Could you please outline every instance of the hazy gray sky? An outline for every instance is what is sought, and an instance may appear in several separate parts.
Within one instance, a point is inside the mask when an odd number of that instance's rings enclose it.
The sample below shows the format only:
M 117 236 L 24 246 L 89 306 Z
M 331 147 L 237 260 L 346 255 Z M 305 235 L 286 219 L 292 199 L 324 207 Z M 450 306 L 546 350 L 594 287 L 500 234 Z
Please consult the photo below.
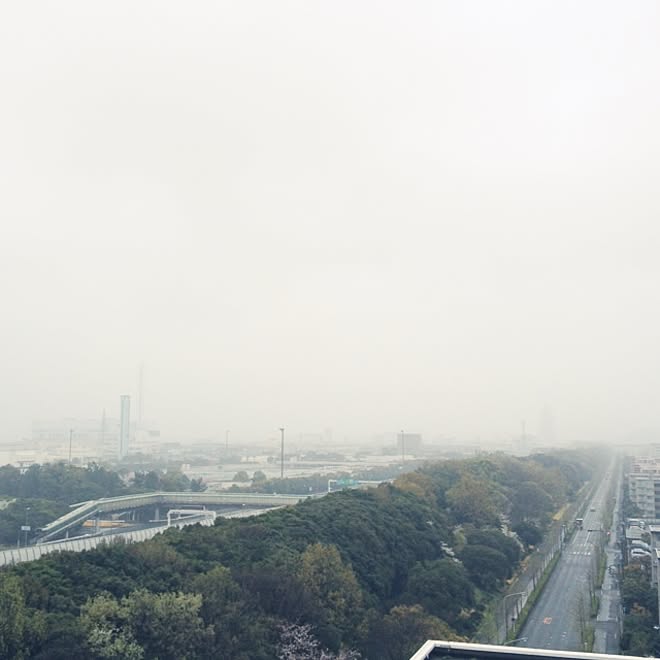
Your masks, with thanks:
M 532 433 L 543 406 L 552 406 L 562 438 L 612 438 L 638 427 L 660 427 L 659 285 L 660 7 L 657 2 L 570 1 L 278 2 L 67 1 L 4 3 L 0 11 L 0 292 L 0 441 L 28 435 L 32 419 L 117 413 L 119 393 L 137 394 L 138 363 L 145 362 L 146 415 L 157 419 L 167 437 L 214 435 L 229 427 L 237 438 L 263 439 L 281 424 L 295 432 L 333 427 L 342 437 L 399 429 L 486 439 L 514 435 L 524 417 Z

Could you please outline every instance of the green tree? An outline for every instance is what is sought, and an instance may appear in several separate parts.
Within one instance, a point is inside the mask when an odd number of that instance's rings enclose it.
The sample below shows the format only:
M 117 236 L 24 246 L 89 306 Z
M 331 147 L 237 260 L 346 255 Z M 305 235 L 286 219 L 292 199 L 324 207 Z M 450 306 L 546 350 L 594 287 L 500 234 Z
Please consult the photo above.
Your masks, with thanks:
M 236 473 L 233 478 L 233 481 L 242 482 L 246 482 L 250 481 L 249 474 L 245 471 L 243 470 Z
M 11 466 L 3 466 L 0 470 L 0 494 L 12 497 L 54 500 L 68 505 L 77 502 L 126 493 L 126 488 L 118 474 L 95 464 L 82 468 L 60 462 L 42 465 L 36 464 L 32 465 L 23 473 Z
M 240 587 L 233 579 L 229 570 L 221 566 L 217 566 L 208 571 L 197 576 L 191 581 L 190 589 L 202 595 L 202 604 L 200 614 L 206 623 L 212 625 L 214 633 L 212 657 L 218 660 L 269 660 L 272 656 L 269 641 L 274 633 L 274 627 L 271 621 L 257 613 Z
M 201 492 L 206 491 L 208 487 L 201 476 L 200 478 L 190 480 L 190 490 L 193 492 Z
M 188 477 L 178 470 L 169 470 L 161 477 L 160 486 L 161 490 L 168 492 L 178 492 L 187 491 L 190 487 L 190 481 Z
M 503 553 L 488 546 L 468 544 L 459 555 L 473 582 L 484 589 L 491 591 L 495 590 L 500 583 L 511 575 L 511 563 Z
M 143 658 L 157 658 L 161 660 L 190 660 L 206 653 L 213 634 L 213 627 L 206 627 L 199 614 L 203 598 L 197 594 L 169 593 L 155 594 L 146 590 L 138 590 L 118 601 L 110 596 L 102 595 L 88 601 L 82 609 L 81 615 L 86 632 L 88 648 L 99 658 L 129 658 L 136 660 Z
M 425 500 L 432 505 L 436 505 L 436 497 L 433 479 L 429 476 L 418 472 L 410 472 L 403 475 L 396 480 L 396 484 L 398 488 L 404 491 L 413 493 L 418 497 Z
M 144 649 L 135 638 L 129 617 L 129 609 L 125 601 L 120 602 L 108 595 L 100 595 L 86 603 L 82 609 L 81 616 L 83 627 L 86 633 L 86 641 L 89 649 L 95 657 L 116 660 L 124 658 L 131 660 L 141 660 L 144 656 Z
M 43 617 L 32 612 L 26 607 L 24 594 L 20 580 L 17 576 L 0 573 L 0 657 L 21 660 L 30 656 L 30 647 L 43 633 Z
M 536 546 L 543 540 L 543 534 L 540 528 L 535 523 L 526 521 L 517 524 L 512 527 L 512 531 L 514 531 L 522 542 L 529 548 L 529 546 Z
M 367 657 L 383 660 L 400 660 L 411 657 L 427 639 L 461 640 L 444 621 L 425 612 L 421 605 L 393 607 L 388 614 L 383 617 L 376 617 L 371 623 L 367 643 Z
M 134 489 L 140 491 L 156 491 L 160 490 L 160 482 L 161 476 L 159 472 L 155 470 L 148 471 L 150 472 L 136 471 L 135 473 L 132 482 Z
M 453 514 L 458 522 L 469 522 L 479 527 L 484 526 L 492 526 L 499 527 L 500 523 L 498 513 L 491 490 L 487 483 L 468 474 L 464 474 L 458 483 L 451 487 L 446 494 L 447 500 Z
M 21 480 L 21 474 L 19 469 L 11 465 L 5 465 L 0 468 L 0 494 L 11 496 L 15 496 L 18 494 L 19 484 Z
M 638 564 L 632 564 L 625 567 L 623 573 L 623 578 L 621 587 L 623 604 L 626 610 L 632 610 L 635 606 L 644 608 L 654 614 L 657 610 L 657 591 L 650 586 L 649 579 L 647 572 Z
M 519 543 L 512 538 L 508 537 L 498 529 L 467 529 L 465 535 L 468 543 L 474 545 L 481 545 L 493 548 L 503 553 L 507 558 L 512 569 L 521 557 L 521 551 Z
M 347 629 L 358 623 L 362 605 L 362 593 L 352 569 L 344 564 L 336 546 L 315 543 L 308 546 L 302 555 L 299 574 L 302 583 L 312 596 L 313 600 L 323 613 L 323 623 L 339 630 Z
M 511 518 L 516 521 L 541 520 L 545 519 L 549 513 L 553 511 L 553 502 L 551 497 L 539 486 L 536 483 L 528 481 L 520 484 L 516 489 L 512 498 L 512 503 Z
M 440 616 L 452 625 L 461 628 L 466 627 L 469 610 L 475 603 L 474 586 L 470 581 L 464 567 L 453 560 L 446 559 L 418 562 L 413 567 L 409 576 L 407 589 L 404 597 L 410 604 L 420 604 L 431 614 Z

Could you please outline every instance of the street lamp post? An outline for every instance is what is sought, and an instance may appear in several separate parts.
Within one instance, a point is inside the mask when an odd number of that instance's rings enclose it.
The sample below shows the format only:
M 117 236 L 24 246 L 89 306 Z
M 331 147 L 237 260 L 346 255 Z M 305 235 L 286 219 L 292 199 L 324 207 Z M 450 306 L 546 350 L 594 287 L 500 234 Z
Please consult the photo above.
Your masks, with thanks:
M 402 459 L 402 463 L 406 462 L 405 461 L 405 439 L 404 432 L 405 431 L 401 430 L 401 443 Z
M 279 429 L 281 434 L 281 479 L 285 478 L 284 477 L 284 431 L 285 431 L 284 427 L 280 427 Z
M 520 597 L 526 594 L 526 592 L 518 592 L 505 595 L 503 599 L 503 604 L 505 627 L 505 634 L 504 638 L 505 642 L 508 634 L 508 616 L 506 604 L 507 599 L 513 597 Z

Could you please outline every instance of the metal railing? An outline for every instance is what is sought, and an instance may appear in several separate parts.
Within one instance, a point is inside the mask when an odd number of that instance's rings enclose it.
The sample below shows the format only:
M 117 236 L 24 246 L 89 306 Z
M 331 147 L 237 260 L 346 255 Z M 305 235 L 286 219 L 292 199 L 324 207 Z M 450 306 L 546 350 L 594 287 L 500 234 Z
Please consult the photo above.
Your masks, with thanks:
M 503 660 L 630 660 L 639 660 L 638 656 L 628 656 L 545 649 L 540 649 L 455 642 L 436 640 L 428 640 L 409 660 L 427 660 L 445 658 L 464 658 Z

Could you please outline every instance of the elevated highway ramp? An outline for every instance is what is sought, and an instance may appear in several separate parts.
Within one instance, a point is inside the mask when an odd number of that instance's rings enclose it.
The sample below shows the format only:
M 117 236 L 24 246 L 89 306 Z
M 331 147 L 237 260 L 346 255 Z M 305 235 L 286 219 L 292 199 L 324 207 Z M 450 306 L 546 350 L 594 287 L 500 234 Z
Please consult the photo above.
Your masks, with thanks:
M 72 510 L 42 528 L 38 543 L 48 542 L 83 524 L 86 520 L 107 514 L 148 507 L 159 507 L 180 508 L 193 506 L 213 508 L 212 509 L 231 506 L 235 507 L 264 508 L 294 505 L 308 496 L 300 495 L 273 495 L 249 493 L 185 492 L 154 492 L 99 499 L 72 505 Z

